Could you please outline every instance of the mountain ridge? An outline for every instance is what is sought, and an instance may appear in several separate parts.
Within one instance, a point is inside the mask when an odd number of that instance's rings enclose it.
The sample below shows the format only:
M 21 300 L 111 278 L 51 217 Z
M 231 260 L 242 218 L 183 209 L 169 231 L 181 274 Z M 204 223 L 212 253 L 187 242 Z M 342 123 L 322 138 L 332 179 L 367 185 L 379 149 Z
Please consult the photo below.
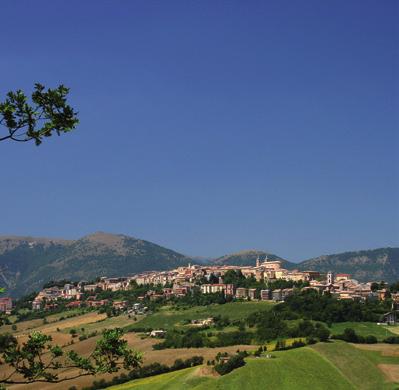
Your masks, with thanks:
M 328 255 L 324 255 L 309 259 L 298 263 L 298 269 L 303 270 L 307 269 L 312 270 L 317 270 L 323 272 L 330 271 L 351 274 L 353 278 L 363 281 L 371 280 L 378 281 L 383 280 L 389 282 L 399 280 L 399 248 L 395 247 L 383 247 L 374 249 L 350 251 Z
M 399 248 L 391 247 L 345 252 L 319 256 L 296 263 L 287 260 L 270 252 L 252 249 L 229 254 L 213 259 L 188 256 L 148 241 L 122 234 L 113 234 L 99 231 L 74 240 L 14 235 L 0 236 L 0 287 L 5 287 L 11 295 L 18 296 L 40 289 L 42 285 L 50 280 L 70 279 L 74 281 L 94 279 L 101 276 L 119 276 L 153 270 L 165 270 L 185 265 L 189 262 L 206 264 L 254 266 L 258 257 L 263 261 L 267 255 L 269 260 L 281 260 L 284 268 L 290 269 L 328 271 L 348 273 L 360 281 L 383 280 L 391 282 L 399 279 Z
M 120 234 L 118 235 L 101 232 L 96 232 L 76 240 L 40 239 L 28 236 L 21 237 L 11 236 L 0 237 L 0 286 L 6 287 L 10 294 L 17 296 L 40 289 L 43 284 L 50 280 L 68 279 L 73 280 L 89 280 L 101 276 L 118 276 L 153 270 L 164 270 L 187 264 L 191 259 L 184 255 L 151 242 Z

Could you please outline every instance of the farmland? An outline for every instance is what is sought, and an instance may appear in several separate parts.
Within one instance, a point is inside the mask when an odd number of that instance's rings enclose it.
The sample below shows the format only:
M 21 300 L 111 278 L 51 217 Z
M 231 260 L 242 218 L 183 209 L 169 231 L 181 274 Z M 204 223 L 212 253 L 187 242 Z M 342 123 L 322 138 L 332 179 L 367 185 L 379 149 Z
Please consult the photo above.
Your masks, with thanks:
M 377 325 L 376 323 L 368 322 L 342 322 L 340 323 L 334 323 L 330 329 L 333 334 L 342 334 L 346 328 L 351 328 L 355 330 L 358 335 L 364 336 L 372 335 L 376 337 L 380 341 L 389 336 L 395 335 L 399 330 L 399 326 L 395 326 Z
M 247 357 L 247 365 L 221 377 L 213 374 L 210 368 L 206 365 L 141 379 L 118 386 L 114 389 L 195 389 L 264 389 L 266 385 L 271 389 L 301 389 L 305 388 L 336 389 L 376 389 L 391 390 L 399 381 L 399 346 L 383 344 L 363 345 L 354 345 L 337 341 L 317 344 L 301 348 L 284 351 L 274 351 L 276 340 L 266 342 L 268 351 L 273 351 L 274 359 Z M 175 329 L 187 329 L 190 320 L 219 316 L 228 318 L 232 321 L 241 320 L 258 311 L 267 311 L 273 308 L 273 303 L 247 301 L 184 308 L 170 305 L 161 307 L 156 311 L 147 315 L 133 316 L 123 314 L 109 317 L 104 313 L 90 311 L 72 310 L 47 316 L 46 319 L 36 319 L 17 323 L 17 330 L 13 329 L 10 325 L 3 327 L 2 331 L 10 331 L 22 342 L 26 340 L 29 333 L 35 330 L 51 335 L 54 342 L 60 345 L 65 351 L 74 350 L 85 357 L 94 349 L 102 331 L 107 328 L 121 327 L 127 329 L 160 328 L 168 330 Z M 176 359 L 187 359 L 195 355 L 204 357 L 204 361 L 213 360 L 218 352 L 233 354 L 238 350 L 254 351 L 258 348 L 256 339 L 252 345 L 235 345 L 213 348 L 180 348 L 156 350 L 152 347 L 161 341 L 138 332 L 129 332 L 123 337 L 128 341 L 128 345 L 144 354 L 143 365 L 157 362 L 171 366 Z M 380 340 L 395 333 L 398 327 L 388 327 L 369 322 L 345 322 L 333 324 L 330 329 L 334 334 L 341 333 L 346 327 L 354 328 L 359 335 L 374 335 Z M 56 390 L 67 389 L 73 385 L 79 388 L 91 385 L 93 381 L 102 379 L 111 380 L 114 374 L 82 377 L 75 381 L 56 384 L 33 384 L 22 387 L 30 390 Z M 214 334 L 236 330 L 237 324 L 230 324 L 220 329 L 210 329 Z M 291 345 L 295 338 L 286 337 L 286 346 Z M 70 375 L 77 372 L 71 369 L 60 375 Z M 4 365 L 0 370 L 0 376 L 5 373 Z M 298 324 L 300 320 L 292 320 L 291 325 Z M 85 340 L 79 337 L 94 334 Z M 247 333 L 255 330 L 247 327 Z M 19 385 L 10 387 L 18 389 Z
M 367 390 L 372 389 L 387 390 L 397 388 L 397 370 L 399 358 L 393 355 L 393 349 L 398 353 L 399 347 L 388 346 L 392 354 L 388 356 L 384 353 L 385 345 L 377 344 L 372 349 L 358 348 L 352 345 L 340 342 L 321 343 L 314 346 L 279 352 L 273 352 L 275 359 L 258 358 L 260 359 L 248 358 L 245 366 L 221 377 L 204 375 L 201 368 L 196 367 L 130 382 L 122 385 L 111 387 L 112 390 L 148 389 L 155 390 L 181 390 L 189 388 L 199 390 L 249 389 L 254 390 L 268 389 L 283 390 L 301 390 L 307 388 L 344 390 L 357 389 Z
M 144 318 L 136 323 L 132 328 L 149 328 L 158 329 L 156 328 L 169 329 L 181 326 L 185 320 L 200 319 L 219 315 L 225 317 L 227 317 L 231 320 L 242 319 L 246 317 L 250 314 L 257 311 L 270 309 L 273 305 L 273 303 L 265 301 L 267 302 L 235 302 L 227 303 L 222 305 L 214 304 L 206 306 L 198 306 L 185 309 L 176 310 L 168 306 L 162 307 L 161 310 L 151 315 Z
M 103 313 L 70 310 L 49 316 L 45 319 L 36 319 L 17 323 L 17 329 L 13 330 L 10 325 L 2 327 L 2 332 L 10 332 L 21 342 L 25 342 L 32 331 L 40 331 L 52 337 L 53 342 L 61 346 L 64 351 L 73 350 L 80 354 L 86 356 L 93 351 L 103 329 L 109 328 L 130 326 L 135 323 L 135 318 L 140 321 L 142 317 L 138 316 L 131 318 L 125 314 L 109 318 Z M 142 337 L 134 333 L 128 333 L 124 336 L 130 347 L 143 352 L 144 356 L 144 364 L 159 362 L 163 364 L 172 365 L 177 358 L 186 359 L 196 355 L 202 356 L 206 359 L 213 359 L 218 352 L 235 353 L 236 349 L 245 350 L 253 350 L 256 346 L 244 346 L 240 345 L 222 348 L 203 348 L 175 349 L 172 354 L 167 350 L 156 351 L 151 347 L 160 340 Z M 91 385 L 94 379 L 111 379 L 113 375 L 105 375 L 94 377 L 83 377 L 76 380 L 55 384 L 36 383 L 22 386 L 27 389 L 46 389 L 59 390 L 68 388 L 73 385 L 79 387 Z M 253 311 L 257 307 L 253 304 L 249 305 L 230 305 L 230 309 L 235 306 L 242 308 L 236 312 Z M 97 331 L 97 335 L 81 341 L 78 336 L 91 333 Z M 218 308 L 213 308 L 213 312 L 226 312 L 222 305 Z M 4 364 L 0 369 L 0 377 L 8 371 Z M 75 370 L 66 370 L 61 376 L 75 374 Z M 76 338 L 69 333 L 72 329 L 76 330 Z M 17 389 L 21 387 L 17 385 L 10 387 Z M 186 314 L 191 312 L 187 309 Z

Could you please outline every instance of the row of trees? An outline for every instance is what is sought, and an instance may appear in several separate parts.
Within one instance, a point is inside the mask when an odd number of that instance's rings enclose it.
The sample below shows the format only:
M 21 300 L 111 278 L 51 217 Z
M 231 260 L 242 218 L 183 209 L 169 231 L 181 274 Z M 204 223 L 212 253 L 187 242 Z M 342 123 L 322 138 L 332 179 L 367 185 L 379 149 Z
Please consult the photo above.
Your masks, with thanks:
M 154 345 L 154 349 L 179 348 L 220 347 L 239 345 L 248 345 L 248 344 L 269 342 L 277 339 L 302 337 L 319 341 L 327 341 L 330 335 L 330 331 L 324 324 L 307 320 L 301 320 L 294 323 L 283 319 L 278 313 L 263 311 L 249 316 L 246 322 L 251 327 L 256 327 L 255 332 L 247 328 L 240 322 L 238 330 L 223 332 L 213 332 L 203 328 L 190 328 L 186 330 L 169 330 L 164 340 L 158 344 Z

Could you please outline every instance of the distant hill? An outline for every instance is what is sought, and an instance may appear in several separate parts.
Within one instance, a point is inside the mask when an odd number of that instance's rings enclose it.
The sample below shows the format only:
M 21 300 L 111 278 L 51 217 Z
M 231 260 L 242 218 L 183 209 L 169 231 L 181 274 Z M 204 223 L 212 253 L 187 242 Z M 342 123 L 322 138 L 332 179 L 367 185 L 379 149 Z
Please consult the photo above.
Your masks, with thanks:
M 127 275 L 148 270 L 164 270 L 187 264 L 190 260 L 188 257 L 150 242 L 123 235 L 116 235 L 99 232 L 76 240 L 64 240 L 28 237 L 0 237 L 0 286 L 5 287 L 10 294 L 17 296 L 40 289 L 45 282 L 52 280 L 68 279 L 76 281 L 93 279 L 102 276 L 114 276 Z
M 254 250 L 243 251 L 223 256 L 211 261 L 215 264 L 223 265 L 255 265 L 258 255 L 262 261 L 267 255 L 269 260 L 281 260 L 283 267 L 287 269 L 314 270 L 324 272 L 332 271 L 338 273 L 349 273 L 354 278 L 360 281 L 378 281 L 383 280 L 388 282 L 399 281 L 399 248 L 378 248 L 380 249 L 355 251 L 321 256 L 303 261 L 299 263 L 294 263 L 281 258 L 276 255 L 262 251 Z
M 255 266 L 257 257 L 261 258 L 260 259 L 262 263 L 265 259 L 267 255 L 268 260 L 281 260 L 284 267 L 289 269 L 295 266 L 295 264 L 283 259 L 276 255 L 264 251 L 254 250 L 246 250 L 226 255 L 213 260 L 212 263 L 219 265 L 230 265 L 251 266 Z
M 5 287 L 12 296 L 19 296 L 40 289 L 43 284 L 51 280 L 68 279 L 74 281 L 94 279 L 101 276 L 122 276 L 150 270 L 164 270 L 187 264 L 188 262 L 224 265 L 254 265 L 258 257 L 263 261 L 267 255 L 269 260 L 281 260 L 285 269 L 315 270 L 326 272 L 330 270 L 341 273 L 349 273 L 359 281 L 382 280 L 390 282 L 399 280 L 399 248 L 384 248 L 322 256 L 297 263 L 290 262 L 274 254 L 263 251 L 249 250 L 235 253 L 212 259 L 189 257 L 151 242 L 127 236 L 98 232 L 76 240 L 70 240 L 14 236 L 0 237 L 0 287 Z
M 326 272 L 330 270 L 339 273 L 349 273 L 354 278 L 360 281 L 383 281 L 391 282 L 399 280 L 399 248 L 388 248 L 390 247 L 371 250 L 364 250 L 321 256 L 307 260 L 297 264 L 297 268 L 303 270 L 316 270 Z

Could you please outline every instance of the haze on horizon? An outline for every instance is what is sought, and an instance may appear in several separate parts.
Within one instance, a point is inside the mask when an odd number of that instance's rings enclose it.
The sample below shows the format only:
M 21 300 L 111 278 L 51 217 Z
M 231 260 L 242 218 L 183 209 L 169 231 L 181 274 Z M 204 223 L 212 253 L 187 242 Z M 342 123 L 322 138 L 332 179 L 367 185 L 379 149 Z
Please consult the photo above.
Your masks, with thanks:
M 0 234 L 55 237 L 75 239 L 98 230 L 138 237 L 189 255 L 214 257 L 246 249 L 266 250 L 293 261 L 329 253 L 399 245 L 399 93 L 398 88 L 399 3 L 395 1 L 337 1 L 332 5 L 314 0 L 305 2 L 192 2 L 100 1 L 92 2 L 39 0 L 1 3 L 2 55 L 0 59 L 0 102 L 8 90 L 31 90 L 36 81 L 52 88 L 61 82 L 71 88 L 71 102 L 79 112 L 80 124 L 75 132 L 46 142 L 41 146 L 1 143 L 0 160 L 2 164 Z

